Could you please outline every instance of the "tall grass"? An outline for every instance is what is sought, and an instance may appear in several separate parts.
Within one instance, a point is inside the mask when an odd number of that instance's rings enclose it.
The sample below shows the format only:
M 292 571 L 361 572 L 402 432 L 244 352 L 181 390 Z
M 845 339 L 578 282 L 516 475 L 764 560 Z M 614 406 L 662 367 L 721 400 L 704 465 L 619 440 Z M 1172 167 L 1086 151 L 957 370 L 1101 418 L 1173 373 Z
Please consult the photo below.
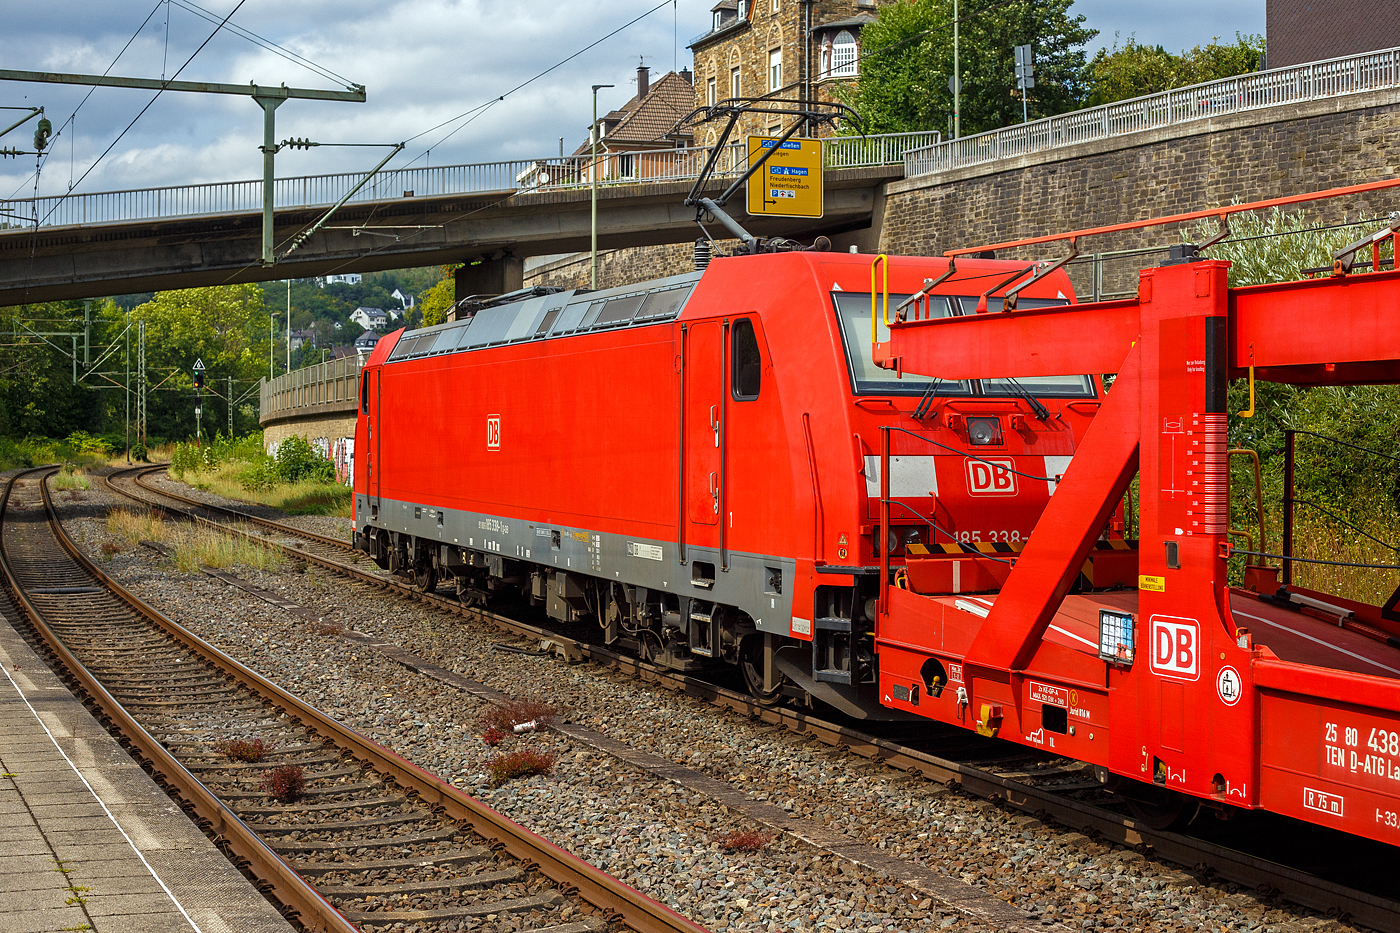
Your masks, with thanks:
M 274 507 L 291 514 L 313 514 L 350 517 L 352 494 L 350 488 L 335 481 L 334 466 L 316 452 L 304 438 L 294 435 L 280 443 L 275 458 L 263 452 L 261 432 L 237 440 L 219 436 L 203 447 L 177 443 L 170 457 L 172 476 L 193 486 L 229 499 L 254 502 Z
M 183 573 L 196 573 L 204 566 L 219 569 L 241 566 L 267 571 L 280 569 L 282 562 L 280 554 L 259 543 L 240 536 L 232 536 L 206 526 L 167 522 L 160 514 L 153 511 L 121 508 L 108 513 L 107 532 L 133 546 L 144 540 L 165 544 L 173 550 L 175 564 Z

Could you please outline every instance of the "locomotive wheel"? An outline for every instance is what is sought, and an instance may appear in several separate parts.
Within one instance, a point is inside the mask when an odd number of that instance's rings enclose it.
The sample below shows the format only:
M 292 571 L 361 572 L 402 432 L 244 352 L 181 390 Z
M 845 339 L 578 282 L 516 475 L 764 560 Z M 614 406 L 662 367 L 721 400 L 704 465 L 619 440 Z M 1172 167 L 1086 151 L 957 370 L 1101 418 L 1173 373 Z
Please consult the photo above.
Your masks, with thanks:
M 747 690 L 762 706 L 775 706 L 783 700 L 782 687 L 785 678 L 781 678 L 772 691 L 764 691 L 763 662 L 764 639 L 762 635 L 750 635 L 741 639 L 739 647 L 739 664 Z
M 1198 812 L 1200 802 L 1195 798 L 1164 788 L 1139 783 L 1124 794 L 1127 805 L 1134 817 L 1156 831 L 1181 828 L 1190 822 Z
M 437 579 L 436 568 L 430 563 L 416 565 L 409 572 L 410 583 L 414 590 L 421 593 L 431 593 L 436 589 Z

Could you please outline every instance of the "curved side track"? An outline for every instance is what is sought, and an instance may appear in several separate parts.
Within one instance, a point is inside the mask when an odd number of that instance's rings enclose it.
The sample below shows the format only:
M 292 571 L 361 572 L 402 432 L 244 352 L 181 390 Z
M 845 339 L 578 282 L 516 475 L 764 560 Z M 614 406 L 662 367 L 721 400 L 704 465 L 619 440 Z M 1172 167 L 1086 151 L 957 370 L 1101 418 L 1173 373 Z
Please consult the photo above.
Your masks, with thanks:
M 1256 889 L 1276 891 L 1291 902 L 1350 919 L 1380 931 L 1400 933 L 1400 902 L 1357 890 L 1245 853 L 1173 831 L 1151 829 L 1141 821 L 1067 795 L 1087 788 L 1082 766 L 1060 759 L 1026 756 L 1020 748 L 1011 748 L 1007 759 L 981 742 L 960 762 L 822 719 L 798 709 L 764 706 L 745 694 L 655 666 L 623 654 L 480 608 L 469 607 L 454 598 L 420 591 L 407 581 L 387 575 L 345 542 L 152 486 L 144 478 L 164 468 L 146 466 L 112 474 L 106 480 L 112 491 L 168 513 L 215 525 L 230 533 L 240 533 L 340 575 L 540 643 L 572 659 L 586 658 L 725 708 L 790 729 L 866 757 L 1054 821 L 1108 841 L 1153 852 L 1157 856 L 1192 869 L 1206 868 L 1219 878 Z M 275 533 L 277 539 L 232 527 L 243 521 Z M 960 732 L 950 739 L 953 747 L 963 745 L 967 738 Z
M 41 468 L 11 479 L 0 499 L 0 565 L 7 588 L 38 636 L 79 687 L 231 853 L 307 930 L 378 931 L 413 922 L 426 929 L 511 914 L 532 929 L 556 933 L 633 929 L 641 933 L 704 933 L 704 929 L 527 830 L 365 737 L 321 714 L 144 604 L 88 561 L 64 534 L 53 511 Z M 281 793 L 300 782 L 300 793 Z

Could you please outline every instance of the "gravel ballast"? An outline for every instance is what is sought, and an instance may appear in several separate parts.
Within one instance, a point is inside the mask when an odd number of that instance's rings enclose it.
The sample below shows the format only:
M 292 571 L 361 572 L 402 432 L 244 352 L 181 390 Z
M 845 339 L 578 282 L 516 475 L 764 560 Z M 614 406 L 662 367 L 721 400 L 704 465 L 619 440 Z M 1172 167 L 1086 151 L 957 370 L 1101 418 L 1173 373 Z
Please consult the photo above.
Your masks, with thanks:
M 1017 906 L 1049 928 L 1120 930 L 1338 931 L 1353 928 L 1286 904 L 1270 903 L 1232 885 L 1206 883 L 1169 865 L 1062 830 L 928 782 L 811 743 L 803 738 L 600 668 L 496 649 L 495 645 L 534 646 L 312 568 L 275 572 L 228 568 L 242 578 L 319 614 L 324 624 L 315 626 L 203 574 L 186 575 L 151 550 L 109 536 L 99 510 L 117 500 L 95 484 L 93 490 L 60 499 L 68 531 L 123 584 L 207 640 L 323 710 L 453 783 L 549 839 L 715 931 L 991 929 L 911 889 L 780 833 L 757 852 L 726 852 L 717 840 L 753 826 L 710 797 L 691 793 L 548 730 L 507 736 L 498 751 L 480 740 L 484 701 L 423 677 L 335 634 L 311 634 L 343 627 L 393 641 L 435 663 L 516 698 L 552 704 L 572 722 L 726 782 L 753 800 L 772 804 L 911 862 L 922 864 Z M 495 754 L 529 747 L 556 756 L 553 772 L 492 786 L 486 764 Z M 344 520 L 300 520 L 296 523 L 327 534 Z

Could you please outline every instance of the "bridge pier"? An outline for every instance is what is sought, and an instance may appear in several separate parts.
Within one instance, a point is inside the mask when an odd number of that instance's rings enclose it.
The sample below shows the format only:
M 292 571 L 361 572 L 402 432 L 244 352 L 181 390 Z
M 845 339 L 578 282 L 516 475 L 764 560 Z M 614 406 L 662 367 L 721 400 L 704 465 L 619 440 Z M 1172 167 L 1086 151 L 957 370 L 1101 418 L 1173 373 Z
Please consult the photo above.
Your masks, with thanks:
M 477 262 L 464 265 L 455 271 L 455 296 L 457 300 L 474 295 L 500 295 L 523 288 L 524 271 L 524 258 L 512 256 L 502 256 L 498 258 L 484 258 Z

